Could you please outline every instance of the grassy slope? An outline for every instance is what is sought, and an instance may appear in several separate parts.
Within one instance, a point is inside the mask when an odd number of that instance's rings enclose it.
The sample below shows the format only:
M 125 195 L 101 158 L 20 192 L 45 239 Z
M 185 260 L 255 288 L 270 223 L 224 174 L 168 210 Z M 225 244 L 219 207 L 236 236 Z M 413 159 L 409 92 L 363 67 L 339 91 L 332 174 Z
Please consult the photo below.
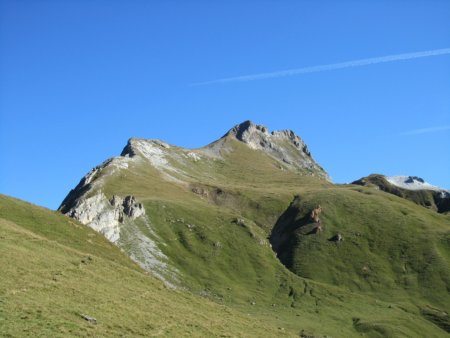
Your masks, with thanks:
M 183 292 L 166 289 L 161 283 L 140 269 L 121 252 L 102 237 L 90 229 L 57 213 L 24 202 L 0 195 L 0 262 L 2 269 L 0 280 L 0 332 L 3 337 L 96 336 L 220 336 L 243 336 L 253 334 L 258 336 L 293 335 L 288 332 L 281 332 L 274 322 L 264 322 L 241 312 Z M 81 313 L 97 318 L 97 325 L 91 324 L 80 317 Z
M 429 337 L 441 337 L 442 332 L 409 310 L 365 296 L 346 292 L 334 287 L 302 279 L 276 266 L 264 272 L 277 280 L 277 293 L 267 296 L 251 284 L 248 288 L 240 281 L 231 285 L 241 287 L 245 296 L 239 296 L 239 290 L 228 290 L 235 298 L 252 296 L 255 305 L 224 298 L 213 302 L 184 291 L 169 290 L 149 275 L 138 268 L 101 236 L 76 222 L 51 211 L 0 195 L 0 263 L 3 269 L 1 277 L 0 328 L 3 336 L 19 337 L 78 336 L 234 336 L 252 337 L 297 336 L 301 332 L 344 337 L 359 336 L 359 331 L 366 331 L 376 338 L 380 332 L 393 336 L 403 335 L 413 336 L 420 332 L 427 332 Z M 97 318 L 97 325 L 91 324 L 80 317 L 81 313 Z M 273 303 L 267 304 L 268 296 Z M 274 288 L 273 283 L 266 287 Z M 211 266 L 210 271 L 217 269 Z
M 418 304 L 430 302 L 449 311 L 450 297 L 448 290 L 450 286 L 450 225 L 448 216 L 440 215 L 428 210 L 416 207 L 413 203 L 369 188 L 355 187 L 341 187 L 316 192 L 297 197 L 276 225 L 274 231 L 288 234 L 287 239 L 279 250 L 279 256 L 291 270 L 301 276 L 373 295 L 385 300 L 400 301 L 407 299 Z M 320 234 L 309 234 L 314 225 L 309 216 L 311 209 L 318 204 L 322 204 L 323 211 L 321 219 L 325 231 Z M 339 232 L 345 239 L 340 243 L 329 240 Z

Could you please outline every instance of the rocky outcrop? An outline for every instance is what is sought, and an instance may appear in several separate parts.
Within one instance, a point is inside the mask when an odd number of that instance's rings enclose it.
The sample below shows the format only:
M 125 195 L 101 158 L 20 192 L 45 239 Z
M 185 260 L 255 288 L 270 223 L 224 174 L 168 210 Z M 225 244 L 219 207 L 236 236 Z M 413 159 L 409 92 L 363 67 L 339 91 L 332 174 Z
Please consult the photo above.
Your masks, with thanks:
M 308 148 L 304 141 L 291 130 L 274 131 L 270 132 L 265 126 L 255 124 L 250 121 L 245 121 L 231 129 L 224 137 L 233 137 L 249 146 L 250 148 L 263 151 L 270 156 L 289 168 L 301 169 L 315 176 L 330 180 L 328 175 L 323 168 L 314 161 Z
M 137 202 L 134 196 L 130 195 L 122 198 L 114 194 L 110 201 L 111 206 L 113 206 L 119 213 L 119 221 L 123 223 L 124 216 L 129 218 L 133 220 L 145 214 L 145 210 L 142 204 Z
M 71 190 L 61 204 L 58 210 L 70 217 L 74 218 L 86 225 L 101 233 L 109 240 L 114 243 L 118 242 L 120 235 L 120 224 L 128 219 L 133 220 L 140 216 L 145 215 L 145 210 L 142 204 L 136 201 L 135 197 L 130 195 L 123 198 L 114 195 L 109 201 L 102 190 L 105 179 L 109 177 L 119 170 L 128 169 L 130 158 L 121 156 L 109 159 L 93 169 L 81 179 L 77 186 Z
M 135 197 L 130 195 L 124 198 L 114 195 L 109 201 L 101 191 L 92 196 L 85 198 L 79 198 L 73 207 L 65 212 L 65 214 L 80 221 L 80 222 L 89 226 L 98 232 L 102 234 L 109 240 L 115 244 L 120 238 L 120 224 L 124 223 L 127 219 L 133 220 L 141 216 L 145 215 L 145 210 L 142 204 L 136 201 Z

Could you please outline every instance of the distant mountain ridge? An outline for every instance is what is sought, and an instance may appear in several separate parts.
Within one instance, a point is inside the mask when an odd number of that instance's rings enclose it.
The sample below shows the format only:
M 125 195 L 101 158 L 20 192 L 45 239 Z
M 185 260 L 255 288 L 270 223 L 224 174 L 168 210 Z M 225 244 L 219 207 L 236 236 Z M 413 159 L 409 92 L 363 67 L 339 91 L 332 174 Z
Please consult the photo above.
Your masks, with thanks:
M 352 184 L 374 187 L 381 190 L 409 200 L 428 208 L 435 210 L 440 213 L 445 213 L 450 211 L 450 192 L 446 190 L 430 184 L 421 178 L 416 176 L 386 176 L 379 174 L 372 174 L 355 181 Z

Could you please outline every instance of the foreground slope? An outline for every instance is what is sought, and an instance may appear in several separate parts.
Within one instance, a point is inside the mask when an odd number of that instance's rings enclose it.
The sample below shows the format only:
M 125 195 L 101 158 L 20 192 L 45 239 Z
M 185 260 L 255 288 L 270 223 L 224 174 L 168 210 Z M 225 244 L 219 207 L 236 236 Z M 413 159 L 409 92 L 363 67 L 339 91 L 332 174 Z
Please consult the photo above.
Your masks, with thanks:
M 2 337 L 125 336 L 199 336 L 273 336 L 281 334 L 275 322 L 269 323 L 232 309 L 186 293 L 167 289 L 162 283 L 146 273 L 131 261 L 119 250 L 100 235 L 83 225 L 54 212 L 0 194 L 0 261 L 2 272 L 0 279 L 0 331 Z M 87 322 L 82 316 L 95 317 L 96 323 Z M 286 336 L 292 336 L 292 332 L 281 332 Z
M 61 205 L 60 210 L 97 230 L 122 249 L 136 262 L 173 288 L 183 289 L 229 307 L 266 320 L 284 329 L 279 331 L 346 337 L 365 335 L 373 337 L 389 336 L 430 337 L 444 337 L 448 328 L 448 313 L 449 223 L 447 218 L 386 193 L 361 187 L 339 187 L 331 184 L 325 171 L 315 162 L 303 141 L 291 131 L 269 132 L 266 128 L 247 121 L 233 128 L 220 139 L 205 147 L 197 149 L 185 149 L 156 140 L 131 139 L 120 155 L 93 169 L 66 198 Z M 316 234 L 309 214 L 318 203 L 323 205 L 323 233 Z M 344 242 L 327 241 L 340 232 L 344 236 Z
M 442 330 L 426 320 L 410 306 L 404 304 L 400 306 L 374 298 L 347 292 L 331 286 L 302 279 L 279 269 L 279 291 L 272 304 L 265 304 L 263 298 L 254 298 L 254 304 L 236 304 L 225 300 L 212 302 L 208 298 L 195 296 L 188 292 L 169 289 L 139 268 L 100 235 L 75 221 L 66 218 L 56 213 L 0 194 L 0 262 L 3 272 L 1 276 L 0 329 L 4 337 L 95 336 L 139 336 L 258 337 L 331 336 L 335 337 L 380 336 L 419 336 L 426 331 L 428 337 L 444 337 Z M 95 323 L 87 321 L 83 316 L 95 318 Z

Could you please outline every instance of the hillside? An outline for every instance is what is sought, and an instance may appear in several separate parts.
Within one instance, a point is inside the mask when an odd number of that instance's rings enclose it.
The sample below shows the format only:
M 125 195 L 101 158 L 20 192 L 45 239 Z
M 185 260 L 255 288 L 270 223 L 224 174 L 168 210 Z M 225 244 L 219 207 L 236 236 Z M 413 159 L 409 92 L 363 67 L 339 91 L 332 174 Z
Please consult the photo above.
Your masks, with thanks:
M 87 227 L 58 213 L 8 197 L 0 194 L 0 262 L 2 269 L 0 280 L 0 331 L 2 337 L 26 337 L 135 336 L 240 336 L 254 335 L 259 336 L 279 336 L 280 331 L 274 322 L 267 322 L 233 309 L 187 293 L 168 289 L 160 282 L 134 264 L 122 252 L 103 237 Z M 83 316 L 95 318 L 96 322 L 89 322 Z M 293 336 L 287 331 L 284 336 Z
M 273 282 L 258 280 L 259 288 L 250 283 L 229 283 L 239 289 L 240 297 L 230 286 L 221 294 L 210 292 L 199 297 L 185 290 L 170 289 L 131 262 L 122 252 L 88 227 L 48 210 L 2 195 L 0 199 L 0 261 L 2 265 L 0 319 L 2 335 L 6 337 L 91 336 L 219 336 L 223 337 L 326 336 L 357 337 L 362 331 L 371 336 L 379 336 L 378 332 L 413 336 L 425 331 L 432 337 L 442 337 L 442 331 L 424 319 L 411 307 L 405 304 L 401 306 L 298 277 L 289 273 L 271 257 L 261 261 L 261 276 L 275 273 Z M 83 316 L 95 318 L 95 322 L 89 322 Z
M 81 229 L 105 246 L 95 268 L 82 278 L 85 284 L 78 283 L 79 274 L 93 265 L 78 264 L 84 268 L 66 277 L 94 298 L 98 281 L 115 280 L 96 299 L 103 304 L 115 304 L 118 310 L 108 307 L 108 322 L 122 334 L 133 324 L 138 328 L 124 335 L 272 337 L 276 336 L 331 337 L 425 337 L 447 337 L 450 329 L 449 313 L 450 267 L 450 218 L 374 188 L 351 185 L 333 185 L 324 169 L 314 160 L 304 141 L 291 131 L 270 132 L 264 127 L 247 121 L 234 127 L 217 141 L 198 149 L 185 149 L 157 140 L 130 139 L 120 156 L 108 160 L 88 173 L 61 203 L 60 211 L 96 230 L 124 251 L 137 265 L 133 264 L 117 248 L 74 220 L 33 206 L 22 204 L 14 210 L 9 204 L 23 203 L 4 197 L 0 216 L 19 227 L 29 227 L 64 246 L 72 247 L 72 236 L 89 253 L 97 247 L 79 237 L 74 229 Z M 149 292 L 156 300 L 142 299 L 130 304 L 127 296 L 117 297 L 118 292 L 126 285 L 130 296 Z M 61 221 L 61 227 L 52 227 L 33 216 L 34 209 Z M 73 314 L 66 319 L 78 329 L 87 324 L 74 313 L 66 310 Z M 321 204 L 320 223 L 311 218 L 310 212 Z M 33 272 L 51 256 L 48 251 L 39 262 L 29 267 Z M 29 243 L 24 239 L 9 245 L 19 251 Z M 103 311 L 95 311 L 95 303 L 87 302 L 93 306 L 83 312 L 99 317 Z M 21 257 L 17 255 L 8 258 L 18 267 L 29 251 Z M 161 322 L 179 320 L 180 324 L 163 329 Z M 111 269 L 110 257 L 121 261 L 119 269 Z M 12 285 L 18 277 L 17 273 L 6 279 Z M 130 317 L 129 313 L 134 305 L 138 315 Z M 67 285 L 61 285 L 60 292 L 67 292 Z M 17 218 L 18 210 L 27 213 Z M 166 299 L 174 308 L 163 304 Z M 183 310 L 176 310 L 179 301 Z
M 408 298 L 418 305 L 424 301 L 438 305 L 447 311 L 449 310 L 450 298 L 448 291 L 450 284 L 450 245 L 449 218 L 419 207 L 400 198 L 367 188 L 342 186 L 313 192 L 297 196 L 275 225 L 271 237 L 271 241 L 281 261 L 292 271 L 300 276 L 345 288 L 356 292 L 368 294 L 387 301 L 402 301 Z M 311 218 L 310 211 L 320 204 L 322 209 L 321 218 L 322 232 L 315 232 L 317 226 Z

